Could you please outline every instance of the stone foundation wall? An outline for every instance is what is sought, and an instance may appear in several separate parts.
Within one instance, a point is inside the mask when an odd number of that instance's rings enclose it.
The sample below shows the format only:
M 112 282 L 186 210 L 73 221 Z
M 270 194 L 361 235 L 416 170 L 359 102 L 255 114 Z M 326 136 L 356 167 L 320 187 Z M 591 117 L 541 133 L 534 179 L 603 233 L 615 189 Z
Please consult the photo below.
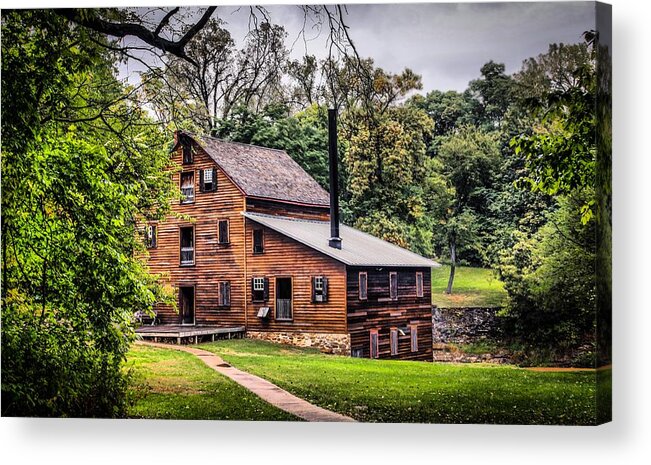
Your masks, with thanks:
M 301 347 L 308 347 L 320 350 L 321 352 L 340 355 L 350 355 L 351 351 L 351 344 L 349 334 L 293 332 L 279 332 L 247 331 L 245 337 Z
M 500 339 L 502 335 L 501 328 L 496 313 L 502 308 L 481 308 L 477 307 L 457 308 L 440 308 L 434 307 L 432 314 L 432 322 L 433 344 L 442 343 L 465 344 L 483 341 Z
M 499 342 L 502 337 L 502 331 L 496 314 L 501 308 L 483 308 L 478 307 L 458 308 L 434 308 L 432 313 L 433 361 L 468 363 L 484 362 L 489 363 L 512 363 L 511 357 L 506 352 L 490 353 L 476 353 L 470 354 L 462 351 L 459 346 L 470 344 Z

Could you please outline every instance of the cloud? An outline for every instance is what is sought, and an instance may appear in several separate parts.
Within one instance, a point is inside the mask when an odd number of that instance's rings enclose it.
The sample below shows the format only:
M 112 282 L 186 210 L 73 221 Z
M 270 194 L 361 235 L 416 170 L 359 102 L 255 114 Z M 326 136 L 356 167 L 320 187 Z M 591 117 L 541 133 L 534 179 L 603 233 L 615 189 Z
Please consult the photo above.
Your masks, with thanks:
M 578 43 L 584 31 L 595 28 L 595 7 L 593 2 L 496 2 L 484 3 L 348 4 L 346 21 L 350 28 L 350 33 L 361 56 L 374 58 L 376 65 L 388 71 L 398 72 L 408 67 L 422 76 L 424 90 L 465 90 L 469 81 L 478 77 L 481 66 L 489 60 L 504 63 L 509 74 L 518 71 L 524 59 L 544 53 L 550 43 Z M 284 26 L 288 33 L 288 46 L 293 46 L 292 56 L 299 57 L 307 52 L 321 58 L 327 57 L 326 30 L 320 33 L 308 22 L 304 41 L 300 33 L 304 25 L 303 11 L 297 5 L 266 5 L 273 22 Z M 224 6 L 217 9 L 219 17 L 227 23 L 226 27 L 240 44 L 248 30 L 249 9 Z M 132 65 L 131 72 L 140 68 Z

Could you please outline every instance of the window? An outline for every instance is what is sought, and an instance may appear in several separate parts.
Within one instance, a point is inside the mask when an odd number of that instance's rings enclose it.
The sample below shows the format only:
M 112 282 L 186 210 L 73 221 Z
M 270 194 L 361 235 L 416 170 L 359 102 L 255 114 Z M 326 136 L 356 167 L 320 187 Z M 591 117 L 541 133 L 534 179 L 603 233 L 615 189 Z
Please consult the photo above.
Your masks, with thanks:
M 253 277 L 251 285 L 252 287 L 252 301 L 257 302 L 262 302 L 268 300 L 269 288 L 269 283 L 268 278 L 262 277 Z
M 378 329 L 374 329 L 370 331 L 370 358 L 379 358 L 378 341 Z
M 229 221 L 227 220 L 219 220 L 218 225 L 218 242 L 221 244 L 228 244 L 229 242 Z
M 148 224 L 145 229 L 145 244 L 147 248 L 157 248 L 157 225 L 153 224 Z
M 413 352 L 417 352 L 418 350 L 418 329 L 417 325 L 411 325 L 410 330 L 411 351 Z
M 363 349 L 361 348 L 353 348 L 351 351 L 351 356 L 355 358 L 362 358 L 363 356 Z
M 390 298 L 395 301 L 398 297 L 398 277 L 397 272 L 391 272 L 389 273 L 390 287 Z
M 367 298 L 367 273 L 365 272 L 360 272 L 359 275 L 359 299 L 362 300 L 366 300 Z
M 219 282 L 219 296 L 218 301 L 220 306 L 230 306 L 231 302 L 230 296 L 231 294 L 231 286 L 229 281 Z
M 193 163 L 193 150 L 190 142 L 186 141 L 182 146 L 183 154 L 183 164 L 189 164 Z
M 211 192 L 217 190 L 217 184 L 216 173 L 214 167 L 209 169 L 204 169 L 200 171 L 200 192 Z
M 180 265 L 194 265 L 194 227 L 181 227 L 180 230 Z
M 398 332 L 397 328 L 391 328 L 390 333 L 390 343 L 391 355 L 397 355 L 398 353 Z
M 253 253 L 255 254 L 259 254 L 263 253 L 264 249 L 263 229 L 256 229 L 254 230 L 253 231 Z
M 421 272 L 416 272 L 416 291 L 417 297 L 423 297 L 423 273 Z
M 312 278 L 312 303 L 323 302 L 327 302 L 328 286 L 328 281 L 327 277 L 323 276 L 316 276 Z
M 181 190 L 182 196 L 181 203 L 190 203 L 194 202 L 194 171 L 181 173 Z

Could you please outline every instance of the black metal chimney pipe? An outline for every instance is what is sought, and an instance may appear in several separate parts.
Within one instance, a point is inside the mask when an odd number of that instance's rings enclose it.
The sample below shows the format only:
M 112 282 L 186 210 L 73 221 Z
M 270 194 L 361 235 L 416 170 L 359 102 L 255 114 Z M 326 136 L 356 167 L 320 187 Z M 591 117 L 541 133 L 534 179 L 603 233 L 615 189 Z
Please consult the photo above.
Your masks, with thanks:
M 342 246 L 342 241 L 339 235 L 339 213 L 338 186 L 339 182 L 338 177 L 338 163 L 337 140 L 337 109 L 328 109 L 329 168 L 330 212 L 330 233 L 329 246 L 340 250 Z

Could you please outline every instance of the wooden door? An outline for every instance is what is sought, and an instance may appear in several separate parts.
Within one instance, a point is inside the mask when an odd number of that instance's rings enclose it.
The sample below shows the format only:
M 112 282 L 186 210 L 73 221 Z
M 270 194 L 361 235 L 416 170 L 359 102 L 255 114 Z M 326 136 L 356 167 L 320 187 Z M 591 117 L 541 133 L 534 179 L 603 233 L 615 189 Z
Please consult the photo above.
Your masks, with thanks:
M 291 278 L 276 278 L 276 320 L 293 320 L 292 307 L 292 282 Z
M 192 325 L 195 323 L 194 306 L 194 287 L 180 287 L 180 324 Z

